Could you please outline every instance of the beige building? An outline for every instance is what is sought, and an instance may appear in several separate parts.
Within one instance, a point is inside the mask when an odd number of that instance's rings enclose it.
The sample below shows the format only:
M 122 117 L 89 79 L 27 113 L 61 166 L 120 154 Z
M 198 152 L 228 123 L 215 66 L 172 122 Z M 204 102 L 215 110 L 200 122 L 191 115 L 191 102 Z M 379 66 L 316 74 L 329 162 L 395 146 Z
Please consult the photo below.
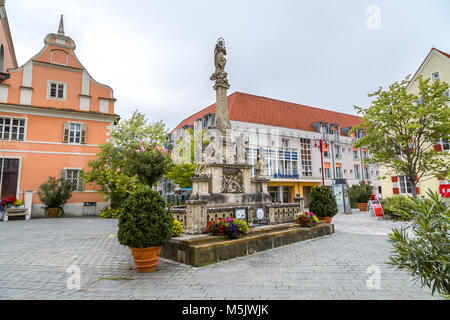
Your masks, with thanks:
M 424 79 L 430 78 L 434 81 L 438 79 L 442 82 L 450 83 L 450 54 L 446 53 L 434 48 L 433 47 L 411 80 L 407 88 L 410 93 L 418 93 L 418 88 L 419 82 L 415 80 L 421 75 Z M 394 195 L 412 195 L 411 186 L 407 181 L 406 177 L 397 175 L 394 173 L 389 171 L 384 167 L 380 167 L 381 175 L 390 175 L 390 179 L 382 180 L 382 194 L 384 198 L 393 196 Z M 419 182 L 417 185 L 417 193 L 419 197 L 426 196 L 429 189 L 435 192 L 439 192 L 440 186 L 442 190 L 445 186 L 450 184 L 450 182 L 442 179 L 434 178 Z M 435 150 L 439 152 L 445 151 L 450 152 L 450 144 L 448 140 L 441 140 L 441 144 L 434 146 Z M 447 91 L 445 95 L 449 96 L 449 91 Z

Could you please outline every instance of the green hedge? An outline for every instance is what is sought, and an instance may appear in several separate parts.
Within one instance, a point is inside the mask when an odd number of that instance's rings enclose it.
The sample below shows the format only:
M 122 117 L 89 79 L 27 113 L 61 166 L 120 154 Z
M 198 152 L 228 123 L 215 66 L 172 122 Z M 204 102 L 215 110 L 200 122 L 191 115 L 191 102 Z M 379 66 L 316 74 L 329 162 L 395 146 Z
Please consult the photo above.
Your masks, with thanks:
M 413 210 L 413 206 L 414 202 L 413 199 L 407 196 L 397 195 L 398 196 L 393 196 L 382 200 L 381 202 L 385 215 L 391 216 L 395 219 L 400 220 L 410 220 L 410 215 Z

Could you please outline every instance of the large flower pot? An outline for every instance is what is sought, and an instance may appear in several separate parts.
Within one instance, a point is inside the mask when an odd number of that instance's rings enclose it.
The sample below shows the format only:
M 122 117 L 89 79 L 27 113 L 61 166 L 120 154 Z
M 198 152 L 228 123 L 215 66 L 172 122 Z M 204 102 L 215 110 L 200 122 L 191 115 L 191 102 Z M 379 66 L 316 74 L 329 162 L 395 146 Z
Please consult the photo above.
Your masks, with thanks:
M 319 220 L 327 222 L 329 225 L 332 221 L 332 217 L 319 217 Z
M 161 252 L 162 246 L 152 246 L 154 247 L 141 248 L 137 248 L 129 247 L 131 251 L 134 258 L 135 266 L 138 272 L 144 273 L 147 272 L 151 272 L 155 270 L 158 263 L 159 257 Z
M 58 214 L 59 208 L 48 208 L 48 217 L 51 218 L 57 218 L 58 216 Z
M 367 203 L 357 203 L 358 209 L 361 211 L 367 211 Z

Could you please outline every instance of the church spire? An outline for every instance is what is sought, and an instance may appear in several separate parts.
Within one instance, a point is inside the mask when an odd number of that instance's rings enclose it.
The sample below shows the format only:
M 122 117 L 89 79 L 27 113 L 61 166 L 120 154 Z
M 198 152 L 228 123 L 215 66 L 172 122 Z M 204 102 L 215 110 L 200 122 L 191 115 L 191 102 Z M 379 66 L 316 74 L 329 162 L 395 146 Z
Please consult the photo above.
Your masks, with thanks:
M 65 34 L 64 31 L 64 26 L 63 15 L 61 15 L 59 26 L 58 30 L 58 34 L 64 35 Z

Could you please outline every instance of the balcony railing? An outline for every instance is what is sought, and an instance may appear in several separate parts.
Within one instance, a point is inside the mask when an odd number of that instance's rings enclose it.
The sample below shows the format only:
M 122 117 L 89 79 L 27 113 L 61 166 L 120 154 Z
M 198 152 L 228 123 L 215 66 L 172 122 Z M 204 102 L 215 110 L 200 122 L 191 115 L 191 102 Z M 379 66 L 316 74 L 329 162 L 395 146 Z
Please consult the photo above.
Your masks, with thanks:
M 276 173 L 272 176 L 275 178 L 283 178 L 298 179 L 300 177 L 299 174 L 286 174 Z

